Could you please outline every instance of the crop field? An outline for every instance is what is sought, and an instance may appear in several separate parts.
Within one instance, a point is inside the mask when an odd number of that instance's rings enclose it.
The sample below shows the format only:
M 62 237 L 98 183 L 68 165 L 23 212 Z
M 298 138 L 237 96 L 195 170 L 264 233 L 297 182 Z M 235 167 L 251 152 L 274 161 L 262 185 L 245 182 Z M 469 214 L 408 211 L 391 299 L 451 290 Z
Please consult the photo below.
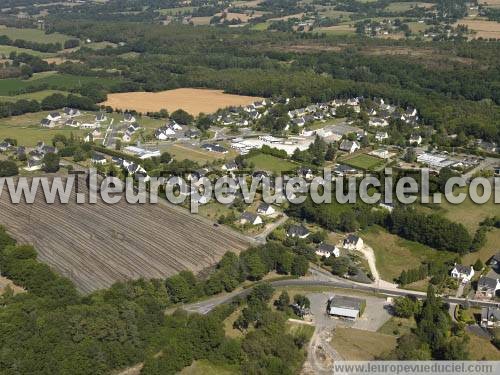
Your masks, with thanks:
M 8 36 L 12 40 L 20 39 L 30 41 L 41 43 L 55 43 L 59 42 L 62 44 L 67 40 L 72 37 L 58 33 L 46 34 L 44 31 L 36 29 L 24 29 L 0 26 L 0 35 L 4 35 Z
M 76 204 L 73 196 L 69 204 L 45 204 L 39 188 L 39 194 L 34 204 L 12 204 L 5 193 L 0 197 L 1 223 L 20 243 L 30 243 L 36 247 L 39 259 L 73 281 L 81 291 L 88 292 L 107 287 L 116 281 L 143 277 L 148 278 L 163 278 L 173 275 L 182 270 L 191 270 L 196 273 L 215 264 L 228 251 L 239 252 L 248 246 L 246 238 L 226 227 L 214 227 L 211 222 L 180 207 L 170 205 L 165 202 L 157 204 L 129 204 L 123 199 L 120 204 L 108 205 L 100 200 L 95 204 Z M 86 186 L 82 179 L 82 186 Z
M 197 115 L 201 112 L 206 113 L 212 113 L 221 108 L 232 106 L 242 106 L 250 104 L 262 98 L 227 94 L 220 90 L 183 88 L 158 92 L 139 92 L 119 93 L 109 94 L 107 102 L 101 103 L 116 109 L 133 109 L 141 113 L 158 111 L 162 109 L 167 109 L 170 113 L 178 109 L 182 109 L 193 115 Z
M 483 20 L 475 19 L 461 19 L 454 25 L 466 25 L 470 31 L 474 31 L 476 33 L 472 35 L 472 38 L 483 38 L 487 39 L 491 38 L 496 39 L 500 39 L 500 24 L 499 22 Z
M 345 158 L 342 162 L 351 166 L 357 168 L 364 170 L 374 170 L 378 169 L 386 163 L 381 159 L 371 155 L 363 154 L 359 154 L 349 158 Z

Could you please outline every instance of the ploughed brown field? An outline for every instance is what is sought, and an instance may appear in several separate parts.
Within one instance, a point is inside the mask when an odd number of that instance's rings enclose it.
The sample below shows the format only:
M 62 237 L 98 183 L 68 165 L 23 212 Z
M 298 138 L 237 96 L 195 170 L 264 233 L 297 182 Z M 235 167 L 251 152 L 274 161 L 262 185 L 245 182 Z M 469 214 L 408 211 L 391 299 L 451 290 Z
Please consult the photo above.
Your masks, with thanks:
M 494 39 L 500 39 L 500 23 L 493 21 L 484 20 L 478 19 L 461 19 L 455 23 L 455 26 L 460 25 L 464 25 L 468 26 L 468 29 L 475 32 L 475 34 L 471 35 L 470 38 L 479 38 L 481 37 L 487 39 L 493 38 Z
M 216 227 L 209 221 L 182 208 L 164 202 L 156 204 L 128 204 L 123 197 L 121 204 L 108 205 L 99 200 L 96 204 L 76 204 L 74 198 L 67 204 L 45 204 L 40 193 L 34 204 L 11 204 L 5 186 L 0 199 L 0 222 L 19 243 L 34 245 L 38 253 L 38 259 L 73 281 L 81 292 L 88 292 L 108 287 L 114 282 L 128 279 L 147 278 L 164 278 L 175 274 L 182 270 L 191 270 L 196 273 L 216 264 L 227 250 L 238 253 L 248 247 L 247 237 L 222 226 Z
M 245 106 L 263 98 L 247 96 L 227 94 L 220 90 L 181 88 L 179 89 L 170 90 L 159 92 L 140 92 L 118 93 L 108 94 L 107 101 L 101 104 L 117 109 L 126 110 L 135 110 L 142 113 L 158 111 L 162 109 L 167 109 L 170 113 L 178 109 L 182 109 L 195 116 L 201 112 L 206 113 L 213 113 L 219 109 L 231 106 Z

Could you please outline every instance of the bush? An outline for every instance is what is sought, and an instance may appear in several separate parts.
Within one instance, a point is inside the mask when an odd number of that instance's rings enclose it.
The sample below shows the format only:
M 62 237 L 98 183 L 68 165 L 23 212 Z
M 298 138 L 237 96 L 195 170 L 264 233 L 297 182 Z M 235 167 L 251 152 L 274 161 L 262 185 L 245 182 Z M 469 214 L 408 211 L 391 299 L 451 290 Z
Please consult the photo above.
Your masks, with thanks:
M 8 160 L 4 160 L 6 161 L 0 161 L 0 177 L 8 177 L 18 175 L 19 171 L 19 170 L 15 162 Z

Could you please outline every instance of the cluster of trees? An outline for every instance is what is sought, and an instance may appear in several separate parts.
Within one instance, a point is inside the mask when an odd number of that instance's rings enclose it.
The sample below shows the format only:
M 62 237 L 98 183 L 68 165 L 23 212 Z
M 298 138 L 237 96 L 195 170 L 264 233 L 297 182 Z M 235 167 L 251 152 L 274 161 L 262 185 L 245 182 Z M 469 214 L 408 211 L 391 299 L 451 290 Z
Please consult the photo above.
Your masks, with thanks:
M 404 238 L 424 244 L 440 250 L 444 250 L 456 252 L 462 254 L 470 251 L 472 243 L 472 238 L 463 224 L 453 222 L 437 214 L 433 214 L 429 215 L 421 213 L 414 209 L 397 207 L 392 213 L 386 223 L 387 227 L 391 232 Z
M 309 261 L 306 255 L 295 252 L 290 248 L 276 242 L 271 242 L 265 245 L 243 251 L 239 256 L 230 252 L 226 253 L 218 264 L 216 270 L 205 280 L 198 279 L 190 271 L 184 271 L 167 279 L 166 284 L 170 299 L 175 303 L 192 301 L 203 296 L 217 294 L 223 291 L 231 292 L 245 280 L 257 281 L 262 279 L 266 274 L 273 270 L 283 275 L 304 276 L 309 268 Z
M 449 272 L 449 268 L 451 264 L 434 262 L 429 262 L 421 265 L 419 267 L 406 270 L 403 270 L 397 280 L 401 285 L 406 285 L 426 278 L 431 276 L 430 282 L 435 285 L 441 285 L 448 278 Z
M 336 145 L 333 143 L 326 143 L 323 139 L 318 136 L 317 135 L 313 143 L 311 143 L 307 150 L 302 150 L 296 149 L 292 155 L 292 160 L 299 162 L 303 164 L 311 164 L 315 166 L 322 166 L 325 161 L 333 161 L 336 155 L 337 149 Z
M 0 177 L 9 177 L 18 175 L 19 171 L 17 164 L 14 161 L 10 160 L 1 160 L 0 163 Z
M 19 48 L 30 49 L 37 51 L 49 53 L 54 53 L 59 51 L 63 48 L 60 42 L 53 43 L 43 43 L 19 39 L 13 40 L 8 37 L 9 36 L 4 35 L 0 35 L 0 45 L 5 45 L 14 46 Z
M 395 310 L 398 315 L 405 318 L 414 317 L 417 322 L 417 327 L 415 331 L 404 335 L 399 338 L 397 347 L 388 359 L 411 360 L 467 360 L 469 355 L 467 347 L 468 343 L 468 336 L 465 334 L 463 326 L 451 322 L 447 307 L 440 298 L 436 296 L 434 287 L 432 285 L 428 288 L 426 300 L 422 304 L 418 301 L 407 297 L 401 297 L 396 299 L 395 304 Z

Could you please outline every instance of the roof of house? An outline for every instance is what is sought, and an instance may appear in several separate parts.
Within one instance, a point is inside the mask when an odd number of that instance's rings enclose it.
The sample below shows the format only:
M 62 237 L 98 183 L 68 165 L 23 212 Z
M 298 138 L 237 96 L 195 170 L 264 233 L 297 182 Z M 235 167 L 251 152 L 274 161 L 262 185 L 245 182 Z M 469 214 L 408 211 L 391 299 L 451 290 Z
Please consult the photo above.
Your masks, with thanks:
M 302 225 L 291 225 L 288 230 L 287 233 L 290 235 L 295 235 L 300 237 L 303 236 L 307 235 L 309 232 L 309 230 Z
M 472 272 L 471 268 L 472 267 L 459 264 L 455 264 L 454 267 L 459 273 L 464 274 L 470 275 Z
M 101 120 L 105 118 L 107 116 L 103 113 L 100 113 L 96 115 L 96 119 L 99 120 Z
M 106 159 L 104 155 L 96 153 L 95 152 L 92 156 L 92 160 L 101 161 L 99 160 L 104 160 Z
M 266 211 L 272 206 L 270 205 L 269 204 L 265 202 L 261 202 L 258 207 L 258 211 Z
M 498 279 L 496 279 L 484 276 L 481 276 L 478 281 L 477 287 L 480 289 L 494 290 L 496 288 L 498 281 Z
M 324 252 L 328 252 L 332 254 L 335 253 L 336 247 L 336 246 L 324 243 L 321 243 L 317 248 L 318 251 Z
M 238 168 L 238 164 L 234 161 L 230 161 L 225 164 L 225 167 L 228 169 L 236 169 Z
M 45 118 L 41 120 L 41 124 L 44 125 L 49 125 L 51 122 L 52 121 L 46 118 Z
M 60 115 L 60 113 L 58 112 L 53 112 L 49 114 L 51 115 L 50 116 L 54 118 L 55 117 L 59 117 Z
M 258 215 L 254 213 L 250 212 L 245 212 L 241 215 L 240 220 L 245 220 L 249 222 L 254 222 L 258 217 Z
M 481 319 L 483 320 L 494 321 L 500 321 L 500 308 L 496 307 L 483 307 L 481 311 Z
M 352 234 L 351 234 L 347 236 L 344 241 L 344 244 L 356 244 L 360 239 L 360 237 L 356 235 Z
M 498 252 L 491 258 L 490 263 L 493 261 L 493 262 L 500 263 L 500 252 Z
M 360 147 L 360 145 L 355 141 L 344 140 L 341 142 L 340 149 L 344 151 L 351 150 L 354 145 L 355 145 L 358 147 Z

